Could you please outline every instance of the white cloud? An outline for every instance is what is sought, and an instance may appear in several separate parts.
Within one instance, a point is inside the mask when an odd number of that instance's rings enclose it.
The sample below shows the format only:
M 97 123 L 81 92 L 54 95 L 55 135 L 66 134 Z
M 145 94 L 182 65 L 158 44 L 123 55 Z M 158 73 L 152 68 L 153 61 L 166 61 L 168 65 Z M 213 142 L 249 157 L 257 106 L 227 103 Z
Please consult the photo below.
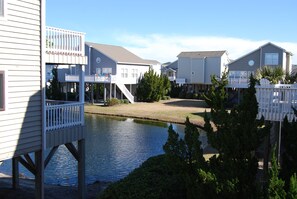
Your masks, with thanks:
M 229 59 L 236 59 L 254 50 L 267 43 L 267 42 L 271 42 L 293 53 L 292 62 L 293 64 L 297 64 L 297 43 L 289 42 L 278 42 L 270 41 L 266 40 L 256 41 L 245 39 L 226 37 L 219 37 L 197 36 L 176 36 L 174 35 L 170 36 L 155 34 L 143 36 L 129 34 L 131 35 L 122 35 L 116 38 L 121 44 L 121 45 L 128 49 L 132 52 L 141 57 L 145 59 L 152 59 L 157 60 L 161 63 L 171 61 L 175 61 L 179 53 L 183 51 L 200 51 L 227 50 L 229 54 Z

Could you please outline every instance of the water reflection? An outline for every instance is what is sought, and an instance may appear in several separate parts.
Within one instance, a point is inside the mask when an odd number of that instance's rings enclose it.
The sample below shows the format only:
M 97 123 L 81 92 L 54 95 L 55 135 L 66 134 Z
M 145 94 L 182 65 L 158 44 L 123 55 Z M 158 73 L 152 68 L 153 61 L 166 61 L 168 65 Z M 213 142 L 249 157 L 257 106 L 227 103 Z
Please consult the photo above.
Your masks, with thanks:
M 85 119 L 87 137 L 86 140 L 86 175 L 87 183 L 92 183 L 96 181 L 116 181 L 126 176 L 134 169 L 147 159 L 152 156 L 158 155 L 163 153 L 162 147 L 167 139 L 167 130 L 169 124 L 165 123 L 152 122 L 130 119 L 110 117 L 86 114 Z M 65 146 L 60 146 L 45 170 L 45 182 L 51 184 L 73 185 L 77 183 L 77 163 Z M 11 161 L 5 161 L 0 168 L 0 172 L 11 174 Z M 173 124 L 173 128 L 183 137 L 184 127 L 180 125 Z M 34 177 L 26 170 L 20 167 L 20 172 L 29 177 Z M 206 144 L 206 136 L 202 135 L 202 142 Z

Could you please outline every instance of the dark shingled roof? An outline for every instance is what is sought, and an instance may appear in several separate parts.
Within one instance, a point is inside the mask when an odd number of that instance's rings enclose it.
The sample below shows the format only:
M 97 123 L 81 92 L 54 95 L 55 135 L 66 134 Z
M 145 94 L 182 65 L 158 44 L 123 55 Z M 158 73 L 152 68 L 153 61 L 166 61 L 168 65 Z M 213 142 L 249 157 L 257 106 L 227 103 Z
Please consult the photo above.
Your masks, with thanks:
M 225 53 L 227 52 L 225 51 L 195 51 L 191 52 L 182 52 L 176 57 L 183 57 L 196 58 L 213 57 L 220 57 Z
M 95 49 L 104 54 L 113 60 L 118 63 L 129 63 L 145 65 L 151 65 L 147 62 L 149 61 L 144 60 L 126 49 L 120 46 L 111 45 L 101 44 L 96 43 L 86 42 L 86 45 L 90 46 Z

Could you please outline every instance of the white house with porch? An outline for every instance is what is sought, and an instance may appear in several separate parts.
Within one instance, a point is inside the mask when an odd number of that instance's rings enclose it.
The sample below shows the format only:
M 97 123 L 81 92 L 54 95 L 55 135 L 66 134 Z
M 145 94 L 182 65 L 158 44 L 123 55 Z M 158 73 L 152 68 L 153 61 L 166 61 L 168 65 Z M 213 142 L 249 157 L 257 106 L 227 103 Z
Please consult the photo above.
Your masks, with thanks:
M 18 0 L 0 0 L 0 161 L 12 160 L 12 187 L 16 189 L 19 187 L 19 164 L 21 164 L 35 176 L 35 187 L 36 191 L 35 198 L 44 198 L 44 171 L 52 157 L 60 145 L 65 145 L 78 162 L 78 198 L 86 198 L 85 179 L 85 144 L 84 121 L 84 66 L 87 62 L 84 45 L 84 33 L 50 27 L 45 27 L 45 7 L 46 5 L 44 0 L 32 0 L 28 1 Z M 50 101 L 46 99 L 45 91 L 46 77 L 46 64 L 58 64 L 77 65 L 79 69 L 79 97 L 78 101 L 72 102 Z M 46 148 L 50 153 L 46 156 L 45 152 Z M 76 146 L 72 142 L 77 142 Z
M 124 97 L 128 99 L 130 103 L 134 103 L 134 95 L 139 78 L 150 69 L 153 69 L 159 76 L 161 72 L 161 65 L 158 61 L 152 60 L 146 60 L 141 58 L 124 48 L 120 46 L 102 44 L 87 42 L 85 44 L 85 54 L 89 59 L 85 73 L 85 82 L 92 85 L 97 84 L 104 84 L 104 101 L 108 98 L 118 98 L 123 99 Z M 65 83 L 68 91 L 69 87 L 69 83 L 78 82 L 79 80 L 76 66 L 70 65 L 67 69 L 58 70 L 58 78 L 59 82 Z

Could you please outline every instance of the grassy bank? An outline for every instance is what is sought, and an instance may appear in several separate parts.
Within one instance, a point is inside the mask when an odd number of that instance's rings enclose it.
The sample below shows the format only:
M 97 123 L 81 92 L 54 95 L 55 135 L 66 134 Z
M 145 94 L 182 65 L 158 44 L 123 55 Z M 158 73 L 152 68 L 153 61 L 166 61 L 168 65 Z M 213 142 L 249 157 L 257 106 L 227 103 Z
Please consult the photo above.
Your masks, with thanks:
M 163 100 L 159 102 L 151 103 L 145 103 L 123 104 L 109 107 L 100 105 L 89 105 L 91 104 L 85 106 L 85 113 L 97 114 L 104 115 L 119 116 L 136 118 L 153 120 L 183 124 L 186 117 L 189 117 L 191 122 L 199 126 L 203 126 L 204 122 L 203 117 L 205 110 L 209 111 L 205 102 L 201 100 L 183 99 L 173 99 L 169 100 Z

